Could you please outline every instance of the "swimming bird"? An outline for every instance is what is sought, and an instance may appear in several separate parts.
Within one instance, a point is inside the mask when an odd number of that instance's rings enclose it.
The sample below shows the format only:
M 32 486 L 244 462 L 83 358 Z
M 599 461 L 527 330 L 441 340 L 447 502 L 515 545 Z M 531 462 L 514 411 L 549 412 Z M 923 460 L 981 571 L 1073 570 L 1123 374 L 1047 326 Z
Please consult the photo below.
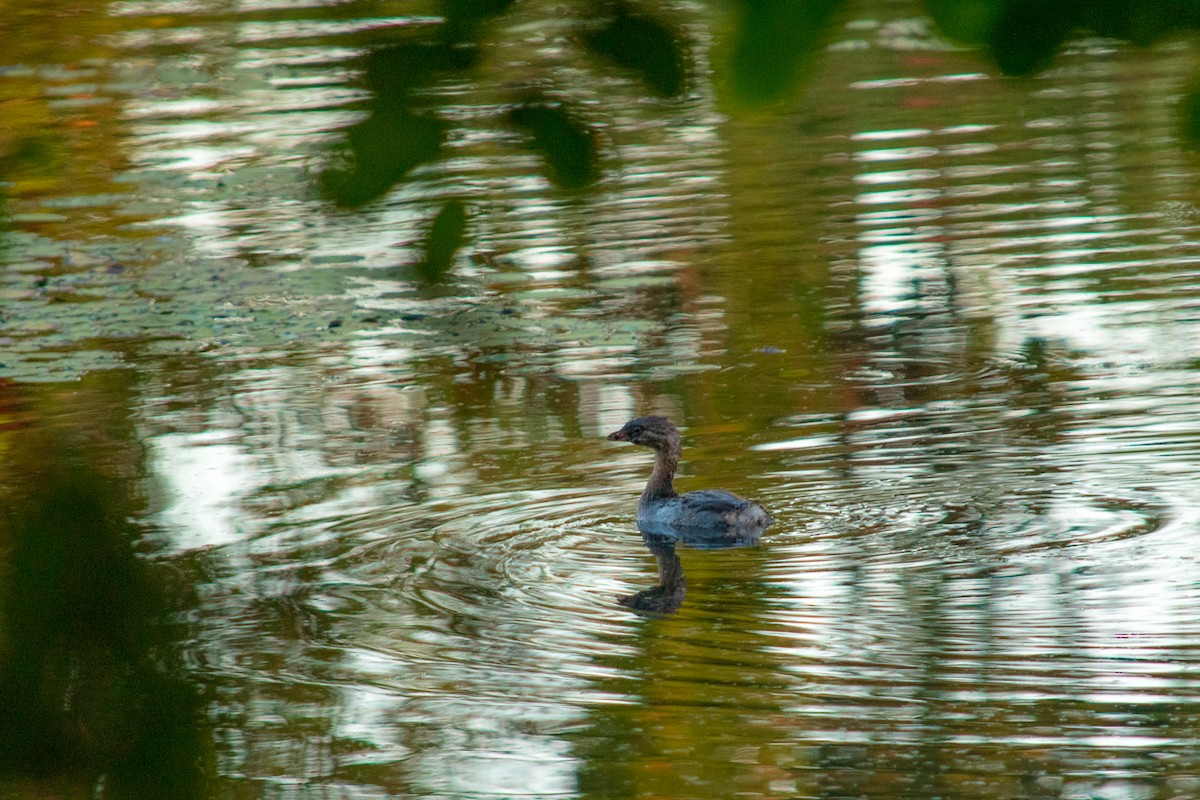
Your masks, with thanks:
M 681 454 L 680 433 L 667 418 L 660 416 L 647 416 L 630 420 L 620 429 L 608 435 L 607 440 L 633 443 L 656 450 L 655 465 L 638 505 L 637 522 L 642 531 L 668 529 L 696 536 L 716 536 L 749 540 L 757 537 L 774 520 L 765 510 L 751 501 L 725 490 L 702 490 L 679 494 L 673 489 L 673 479 Z

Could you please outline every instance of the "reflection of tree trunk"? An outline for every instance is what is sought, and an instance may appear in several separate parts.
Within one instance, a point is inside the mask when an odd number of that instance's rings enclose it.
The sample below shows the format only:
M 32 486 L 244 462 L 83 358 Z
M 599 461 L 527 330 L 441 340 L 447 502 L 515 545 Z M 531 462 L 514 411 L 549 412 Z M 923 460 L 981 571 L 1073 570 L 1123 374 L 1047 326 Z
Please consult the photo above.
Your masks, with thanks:
M 168 796 L 183 799 L 204 797 L 213 766 L 202 691 L 178 665 L 179 643 L 186 635 L 168 598 L 174 588 L 163 585 L 164 573 L 136 555 L 140 529 L 129 521 L 139 516 L 143 489 L 138 483 L 140 449 L 131 445 L 135 433 L 121 423 L 129 417 L 110 391 L 103 397 L 72 387 L 75 428 L 69 430 L 52 391 L 29 402 L 28 422 L 6 434 L 7 458 L 0 471 L 0 632 L 0 793 L 31 780 L 73 787 L 67 794 L 92 795 L 103 785 L 103 796 L 119 800 Z
M 668 614 L 676 612 L 681 605 L 686 594 L 686 582 L 681 561 L 677 553 L 673 542 L 646 542 L 657 561 L 659 573 L 659 585 L 619 599 L 619 603 L 639 613 Z

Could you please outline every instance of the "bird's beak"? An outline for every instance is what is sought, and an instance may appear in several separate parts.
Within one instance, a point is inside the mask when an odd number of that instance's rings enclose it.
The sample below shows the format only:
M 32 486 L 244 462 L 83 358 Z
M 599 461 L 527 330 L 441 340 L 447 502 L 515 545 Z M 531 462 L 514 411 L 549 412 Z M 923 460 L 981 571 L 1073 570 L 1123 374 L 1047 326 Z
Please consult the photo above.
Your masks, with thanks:
M 612 433 L 608 434 L 607 439 L 611 441 L 630 441 L 629 437 L 624 428 Z

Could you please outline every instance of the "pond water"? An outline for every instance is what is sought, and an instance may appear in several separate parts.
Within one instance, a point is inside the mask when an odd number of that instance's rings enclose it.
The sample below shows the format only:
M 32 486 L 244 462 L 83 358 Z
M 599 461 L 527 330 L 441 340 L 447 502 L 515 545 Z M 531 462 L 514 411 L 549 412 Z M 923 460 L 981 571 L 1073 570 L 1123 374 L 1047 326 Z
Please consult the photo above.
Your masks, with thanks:
M 728 117 L 707 81 L 709 37 L 721 24 L 692 3 L 667 9 L 697 56 L 695 87 L 684 100 L 643 100 L 630 77 L 587 60 L 556 4 L 517 4 L 491 27 L 481 66 L 431 89 L 453 127 L 446 153 L 361 210 L 337 210 L 315 189 L 331 148 L 363 114 L 357 55 L 430 20 L 418 3 L 92 2 L 8 18 L 0 74 L 5 229 L 0 236 L 0 610 L 0 692 L 28 713 L 0 727 L 3 796 L 295 798 L 1170 798 L 1200 796 L 1200 218 L 1196 160 L 1176 137 L 1176 104 L 1197 59 L 1182 43 L 1138 53 L 1103 40 L 1076 40 L 1044 74 L 1021 82 L 997 78 L 981 56 L 940 44 L 916 4 L 870 0 L 838 22 L 803 96 L 786 110 Z M 759 500 L 777 520 L 754 547 L 647 547 L 633 520 L 651 454 L 603 439 L 630 416 L 665 413 L 685 430 L 680 489 L 726 488 Z M 516 87 L 553 84 L 601 129 L 602 177 L 592 191 L 560 192 L 501 120 Z M 470 242 L 445 281 L 430 287 L 415 271 L 421 237 L 441 201 L 454 196 L 470 208 Z

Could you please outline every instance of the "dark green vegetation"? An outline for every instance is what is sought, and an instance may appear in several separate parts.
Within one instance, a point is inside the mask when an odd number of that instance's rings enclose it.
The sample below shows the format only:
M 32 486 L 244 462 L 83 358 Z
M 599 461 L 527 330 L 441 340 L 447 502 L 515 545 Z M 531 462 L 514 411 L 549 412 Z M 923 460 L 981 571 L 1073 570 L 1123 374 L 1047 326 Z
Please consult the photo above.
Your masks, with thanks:
M 581 189 L 593 183 L 599 177 L 597 136 L 594 130 L 575 113 L 559 103 L 532 100 L 513 109 L 509 117 L 512 124 L 526 134 L 530 148 L 541 155 L 544 161 L 547 178 L 556 186 L 563 189 Z
M 639 77 L 653 94 L 665 98 L 676 97 L 684 92 L 688 78 L 688 61 L 685 44 L 675 30 L 655 17 L 633 10 L 626 2 L 618 2 L 611 5 L 607 14 L 600 17 L 592 26 L 584 28 L 582 39 L 588 50 Z
M 443 144 L 447 125 L 438 119 L 390 107 L 387 103 L 380 102 L 370 117 L 350 129 L 347 134 L 348 152 L 343 165 L 331 169 L 322 176 L 324 190 L 340 204 L 351 207 L 363 205 L 381 197 L 419 165 L 433 160 L 438 156 Z
M 122 446 L 130 435 L 120 422 L 89 415 L 77 426 L 13 425 L 4 436 L 12 447 L 0 473 L 0 551 L 5 555 L 0 582 L 0 796 L 23 783 L 54 787 L 59 796 L 85 796 L 99 780 L 109 800 L 154 800 L 168 787 L 170 797 L 191 800 L 207 797 L 212 765 L 212 744 L 205 719 L 206 699 L 182 666 L 181 647 L 188 627 L 179 622 L 187 587 L 172 568 L 160 569 L 142 560 L 132 545 L 143 533 L 132 520 L 144 511 L 134 481 L 127 478 L 136 449 Z M 6 395 L 0 385 L 0 417 L 24 416 L 27 410 L 5 405 Z
M 453 198 L 444 203 L 429 229 L 422 248 L 424 257 L 418 266 L 419 273 L 427 282 L 435 282 L 441 279 L 453 264 L 454 256 L 462 245 L 465 238 L 467 225 L 467 214 L 465 206 L 461 200 Z
M 322 183 L 326 195 L 342 206 L 358 207 L 379 199 L 422 165 L 442 157 L 451 124 L 425 91 L 444 78 L 469 78 L 479 64 L 486 23 L 512 10 L 508 0 L 444 0 L 441 23 L 374 51 L 363 65 L 363 84 L 371 93 L 367 118 L 348 130 L 339 164 L 327 170 Z M 1063 0 L 926 0 L 926 10 L 949 40 L 980 49 L 1005 75 L 1026 76 L 1047 68 L 1069 37 L 1092 33 L 1146 46 L 1200 27 L 1200 4 L 1192 0 Z M 742 0 L 728 5 L 732 28 L 717 49 L 716 78 L 730 108 L 750 109 L 775 106 L 798 95 L 838 16 L 847 6 L 846 0 Z M 577 20 L 577 44 L 595 56 L 598 69 L 612 68 L 635 77 L 653 99 L 668 100 L 683 95 L 695 70 L 689 42 L 658 4 L 617 0 L 589 10 Z M 583 115 L 577 103 L 552 88 L 542 87 L 511 99 L 511 109 L 504 119 L 541 158 L 546 179 L 561 191 L 579 191 L 595 184 L 603 174 L 598 132 L 609 109 Z M 451 237 L 430 237 L 421 275 L 432 281 L 441 278 L 454 255 L 444 250 Z M 1182 107 L 1181 122 L 1190 140 L 1200 140 L 1200 95 L 1192 93 Z
M 1114 38 L 1142 46 L 1149 46 L 1167 37 L 1195 30 L 1200 24 L 1200 6 L 1191 0 L 1066 0 L 1058 2 L 1040 2 L 1036 0 L 926 0 L 929 13 L 948 37 L 963 44 L 985 47 L 1000 68 L 1008 75 L 1027 75 L 1048 66 L 1069 37 L 1082 33 Z

